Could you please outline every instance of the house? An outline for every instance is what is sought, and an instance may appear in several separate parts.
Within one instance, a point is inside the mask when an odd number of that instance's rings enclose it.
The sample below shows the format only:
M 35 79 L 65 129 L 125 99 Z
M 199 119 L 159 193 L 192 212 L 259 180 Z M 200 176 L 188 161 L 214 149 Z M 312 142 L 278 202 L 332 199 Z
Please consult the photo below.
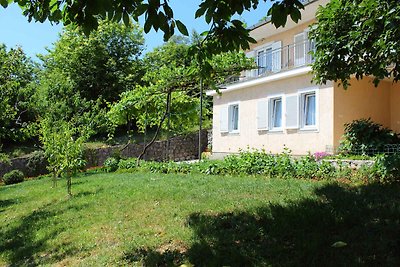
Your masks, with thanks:
M 255 59 L 259 69 L 247 71 L 234 82 L 225 85 L 219 94 L 213 90 L 206 93 L 213 97 L 213 136 L 212 147 L 213 155 L 223 155 L 237 152 L 242 149 L 253 148 L 262 149 L 274 153 L 280 153 L 286 146 L 295 155 L 326 151 L 330 152 L 337 147 L 344 132 L 344 124 L 356 119 L 369 118 L 400 133 L 400 85 L 384 79 L 376 88 L 369 77 L 359 81 L 352 79 L 350 87 L 345 91 L 338 83 L 329 82 L 325 85 L 312 84 L 311 64 L 313 59 L 308 52 L 313 49 L 313 41 L 308 39 L 308 32 L 312 24 L 316 22 L 315 16 L 318 6 L 327 4 L 328 0 L 305 1 L 305 8 L 302 12 L 302 19 L 298 24 L 288 20 L 286 27 L 277 29 L 268 21 L 262 22 L 252 27 L 250 35 L 258 42 L 252 45 L 247 54 Z

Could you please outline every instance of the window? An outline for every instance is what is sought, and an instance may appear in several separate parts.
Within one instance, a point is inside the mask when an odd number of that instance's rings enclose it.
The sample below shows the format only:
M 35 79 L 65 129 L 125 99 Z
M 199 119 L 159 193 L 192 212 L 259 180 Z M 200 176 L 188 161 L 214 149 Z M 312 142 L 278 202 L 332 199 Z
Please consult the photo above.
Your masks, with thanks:
M 316 126 L 316 113 L 317 115 L 316 106 L 316 95 L 315 91 L 313 92 L 309 92 L 301 94 L 301 116 L 302 128 L 315 128 Z
M 221 106 L 220 111 L 220 132 L 223 133 L 229 133 L 233 132 L 234 133 L 238 133 L 239 131 L 239 103 L 236 103 L 232 104 Z
M 273 130 L 278 130 L 282 129 L 282 97 L 277 97 L 279 98 L 272 98 L 270 101 L 270 129 Z
M 272 69 L 272 49 L 273 48 L 269 47 L 268 48 L 258 51 L 257 56 L 257 64 L 259 68 L 258 71 L 258 75 L 265 74 L 263 73 L 270 72 Z
M 294 64 L 295 66 L 299 66 L 309 64 L 313 62 L 314 60 L 310 53 L 310 51 L 314 51 L 315 49 L 315 40 L 310 40 L 308 39 L 308 35 L 309 29 L 306 29 L 305 31 L 301 33 L 294 36 Z
M 296 66 L 300 66 L 305 64 L 306 62 L 306 35 L 305 33 L 301 33 L 294 36 L 294 65 Z
M 276 72 L 280 71 L 281 69 L 281 41 L 277 41 L 266 45 L 258 48 L 258 50 L 256 47 L 256 62 L 258 66 L 258 75 L 261 75 L 265 73 Z
M 229 132 L 238 132 L 239 130 L 239 105 L 237 104 L 231 104 L 230 106 L 229 104 L 228 116 L 229 116 L 228 120 L 229 128 Z

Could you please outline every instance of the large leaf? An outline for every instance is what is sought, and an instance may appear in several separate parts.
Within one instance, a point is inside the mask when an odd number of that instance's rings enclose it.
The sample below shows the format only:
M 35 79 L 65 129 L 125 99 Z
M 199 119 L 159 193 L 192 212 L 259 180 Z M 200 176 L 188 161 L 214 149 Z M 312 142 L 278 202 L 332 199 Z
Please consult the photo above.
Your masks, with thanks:
M 176 24 L 178 28 L 178 29 L 183 35 L 187 36 L 189 35 L 188 31 L 186 27 L 180 20 L 176 20 Z

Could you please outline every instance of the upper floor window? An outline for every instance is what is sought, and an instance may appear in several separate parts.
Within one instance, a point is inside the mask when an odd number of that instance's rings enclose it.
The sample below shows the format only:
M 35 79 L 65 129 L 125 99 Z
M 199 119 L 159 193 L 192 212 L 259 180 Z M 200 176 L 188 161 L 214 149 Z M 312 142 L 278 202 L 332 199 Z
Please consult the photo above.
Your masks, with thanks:
M 258 75 L 260 75 L 264 73 L 269 72 L 272 70 L 272 47 L 268 47 L 264 49 L 257 51 L 257 59 L 258 71 Z
M 256 61 L 258 68 L 257 75 L 261 75 L 267 73 L 280 71 L 281 67 L 281 57 L 282 53 L 281 48 L 281 42 L 279 41 L 275 41 L 277 42 L 270 43 L 257 48 L 255 48 L 255 53 Z
M 300 66 L 312 63 L 313 59 L 311 55 L 310 56 L 310 51 L 313 51 L 315 48 L 315 44 L 314 40 L 309 40 L 308 37 L 308 30 L 294 36 L 294 66 Z

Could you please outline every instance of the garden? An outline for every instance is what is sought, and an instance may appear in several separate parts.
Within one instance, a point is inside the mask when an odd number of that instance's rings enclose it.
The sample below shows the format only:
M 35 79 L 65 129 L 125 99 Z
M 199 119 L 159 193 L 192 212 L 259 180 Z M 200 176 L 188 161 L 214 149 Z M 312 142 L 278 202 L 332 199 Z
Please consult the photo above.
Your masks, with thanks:
M 340 182 L 335 178 L 328 180 L 267 177 L 260 175 L 209 175 L 198 172 L 190 174 L 174 173 L 164 174 L 166 167 L 156 168 L 157 163 L 152 163 L 146 172 L 139 170 L 121 170 L 110 173 L 94 170 L 79 174 L 73 181 L 73 198 L 66 197 L 64 186 L 58 185 L 53 189 L 51 177 L 45 177 L 10 186 L 0 187 L 0 212 L 2 217 L 0 231 L 0 264 L 13 266 L 50 265 L 91 265 L 200 266 L 264 266 L 277 265 L 290 266 L 299 263 L 314 266 L 327 265 L 396 266 L 400 264 L 398 235 L 399 237 L 400 188 L 398 184 L 371 184 Z M 212 163 L 203 169 L 213 170 Z
M 117 154 L 107 159 L 103 167 L 76 172 L 74 176 L 63 174 L 70 180 L 68 196 L 65 192 L 65 179 L 48 174 L 16 184 L 0 187 L 0 212 L 3 219 L 0 225 L 0 265 L 118 265 L 149 266 L 267 266 L 274 265 L 293 266 L 300 262 L 312 266 L 328 265 L 395 266 L 400 264 L 398 235 L 400 237 L 400 192 L 399 175 L 400 157 L 396 155 L 363 156 L 374 160 L 373 165 L 365 165 L 356 169 L 336 158 L 337 165 L 331 165 L 332 156 L 321 153 L 295 158 L 287 148 L 282 154 L 273 155 L 261 150 L 245 151 L 227 157 L 223 160 L 204 160 L 200 162 L 153 162 L 121 157 Z M 23 175 L 13 171 L 10 177 L 20 177 L 15 182 L 23 181 Z
M 68 22 L 57 42 L 35 61 L 27 56 L 21 47 L 9 48 L 0 44 L 0 164 L 9 164 L 13 157 L 28 156 L 28 167 L 34 175 L 27 175 L 16 168 L 0 177 L 0 266 L 34 266 L 38 265 L 75 266 L 351 266 L 400 266 L 400 135 L 367 118 L 348 123 L 338 151 L 339 155 L 320 152 L 295 158 L 287 148 L 281 154 L 272 154 L 265 150 L 248 149 L 220 160 L 203 160 L 195 162 L 143 161 L 146 149 L 157 140 L 190 133 L 211 126 L 211 101 L 203 98 L 205 89 L 217 89 L 217 85 L 247 69 L 254 68 L 254 62 L 238 49 L 248 49 L 253 40 L 241 21 L 232 19 L 232 14 L 241 14 L 252 2 L 255 9 L 259 1 L 235 3 L 230 11 L 213 3 L 221 3 L 226 7 L 226 1 L 203 1 L 195 16 L 204 16 L 212 28 L 203 35 L 193 32 L 190 37 L 185 26 L 175 19 L 167 1 L 124 7 L 125 3 L 112 7 L 101 4 L 95 9 L 86 7 L 86 3 L 68 6 L 60 0 L 47 10 L 46 5 L 25 7 L 33 3 L 20 3 L 29 19 L 60 21 L 62 16 Z M 323 70 L 326 62 L 337 58 L 333 76 L 328 72 L 317 73 L 316 81 L 341 80 L 345 88 L 355 71 L 357 80 L 367 73 L 375 75 L 375 83 L 386 77 L 398 78 L 398 69 L 387 70 L 386 66 L 398 59 L 381 51 L 385 42 L 380 39 L 378 49 L 379 59 L 384 54 L 386 60 L 372 60 L 362 57 L 374 54 L 344 43 L 354 51 L 361 51 L 349 70 L 335 71 L 347 54 L 329 58 L 324 46 L 317 45 L 315 69 Z M 300 18 L 301 1 L 282 1 L 273 4 L 270 13 L 276 26 L 285 26 L 288 14 L 296 23 Z M 169 40 L 163 45 L 143 55 L 145 47 L 143 29 L 128 17 L 137 18 L 146 12 L 144 30 L 161 29 Z M 87 168 L 88 159 L 84 156 L 88 149 L 117 144 L 122 146 L 95 168 Z M 397 6 L 386 13 L 392 18 L 380 19 L 390 31 L 375 27 L 379 33 L 397 33 Z M 145 144 L 142 152 L 135 158 L 124 157 L 121 151 L 129 145 L 140 142 Z M 104 7 L 112 20 L 97 21 L 97 12 L 102 14 Z M 368 164 L 355 167 L 348 161 L 368 160 Z M 318 27 L 319 35 L 324 43 L 325 27 Z M 395 42 L 388 42 L 388 50 L 397 52 Z M 89 16 L 73 15 L 82 7 Z M 357 4 L 356 9 L 363 21 L 368 14 L 361 12 Z M 175 24 L 178 29 L 184 36 L 174 35 Z M 332 1 L 334 6 L 349 8 L 336 1 Z M 345 26 L 356 24 L 338 19 Z M 4 8 L 12 1 L 0 1 Z M 368 39 L 371 35 L 354 33 Z M 74 27 L 74 17 L 81 28 Z

